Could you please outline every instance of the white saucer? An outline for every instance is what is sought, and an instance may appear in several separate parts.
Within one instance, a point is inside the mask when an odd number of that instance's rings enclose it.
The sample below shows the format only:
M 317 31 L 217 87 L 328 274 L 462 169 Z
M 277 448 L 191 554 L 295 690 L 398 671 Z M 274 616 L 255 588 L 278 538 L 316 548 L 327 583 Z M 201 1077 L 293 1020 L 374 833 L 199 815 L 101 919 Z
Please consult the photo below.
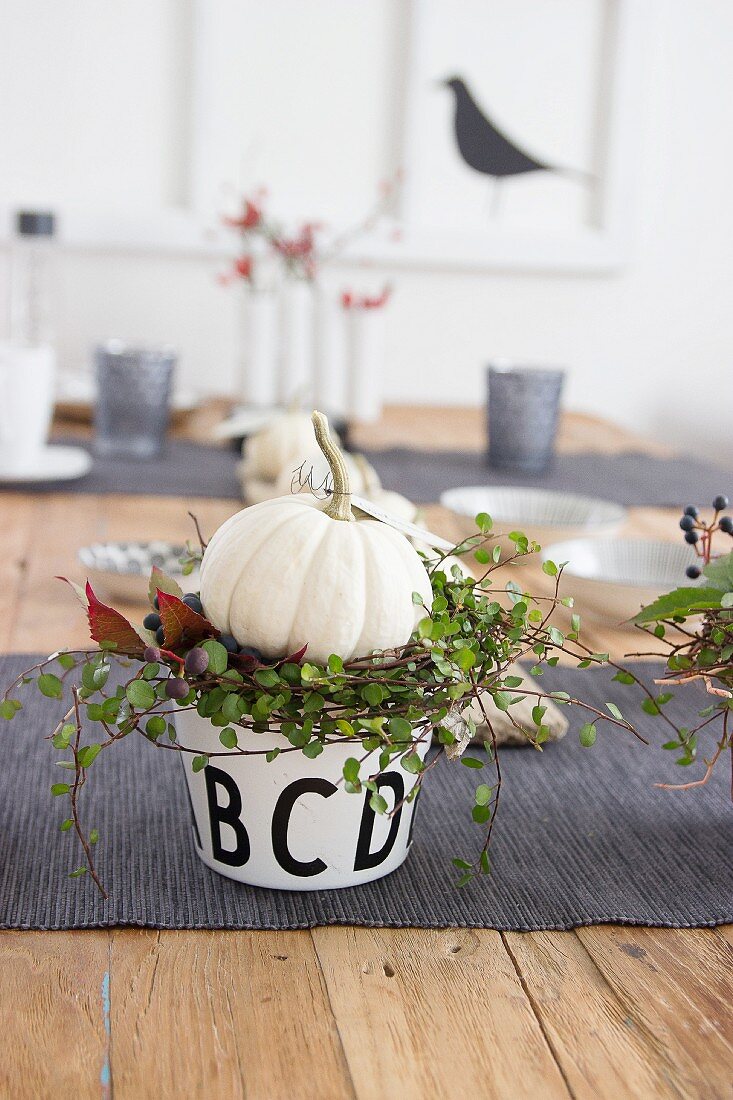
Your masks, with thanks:
M 0 467 L 0 483 L 25 483 L 72 480 L 82 477 L 88 473 L 92 466 L 92 458 L 86 450 L 77 447 L 54 445 L 44 447 L 26 460 L 9 469 Z

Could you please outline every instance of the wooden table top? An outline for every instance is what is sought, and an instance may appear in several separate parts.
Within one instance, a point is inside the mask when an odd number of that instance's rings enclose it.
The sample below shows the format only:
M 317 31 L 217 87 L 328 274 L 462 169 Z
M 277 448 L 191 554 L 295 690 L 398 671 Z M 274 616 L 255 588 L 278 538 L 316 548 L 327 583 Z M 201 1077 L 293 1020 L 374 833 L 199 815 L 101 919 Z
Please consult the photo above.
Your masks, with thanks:
M 704 1100 L 733 1097 L 733 926 L 690 930 L 594 926 L 567 932 L 510 933 L 467 929 L 428 930 L 332 927 L 290 932 L 165 931 L 112 929 L 68 932 L 8 931 L 0 933 L 3 1047 L 0 1063 L 0 1096 L 17 1097 L 215 1098 L 452 1098 L 618 1098 L 698 1097 Z M 188 507 L 197 513 L 204 531 L 211 531 L 233 510 L 231 502 L 126 496 L 1 494 L 0 515 L 5 541 L 0 589 L 0 652 L 46 650 L 87 640 L 82 616 L 54 575 L 80 576 L 75 551 L 86 542 L 103 538 L 188 537 Z M 381 424 L 357 429 L 356 439 L 376 445 L 482 446 L 482 416 L 467 410 L 388 409 Z M 567 449 L 617 452 L 649 445 L 621 429 L 592 418 L 570 415 L 563 420 L 560 445 Z M 631 509 L 628 525 L 641 536 L 676 538 L 674 510 Z M 636 640 L 626 632 L 594 628 L 591 645 L 622 655 Z M 426 517 L 433 530 L 451 537 L 450 516 L 433 506 Z M 194 434 L 206 434 L 208 420 L 201 415 Z

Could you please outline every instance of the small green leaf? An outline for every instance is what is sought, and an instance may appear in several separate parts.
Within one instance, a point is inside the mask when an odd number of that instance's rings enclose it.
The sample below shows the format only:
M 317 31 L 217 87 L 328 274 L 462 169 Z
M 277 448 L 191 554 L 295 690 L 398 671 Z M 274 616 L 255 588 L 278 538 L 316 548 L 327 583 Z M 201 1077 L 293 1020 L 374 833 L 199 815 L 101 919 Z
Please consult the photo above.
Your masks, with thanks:
M 54 796 L 58 796 L 70 793 L 70 785 L 67 783 L 55 783 L 51 785 L 51 794 Z
M 277 671 L 272 668 L 259 668 L 254 672 L 253 677 L 258 684 L 263 687 L 269 688 L 276 686 L 280 681 L 280 677 Z
M 488 805 L 491 799 L 492 793 L 492 788 L 485 784 L 481 784 L 476 788 L 475 799 L 476 804 L 481 806 Z
M 619 720 L 624 721 L 623 716 L 617 705 L 611 702 L 606 702 L 605 706 L 611 715 L 615 718 Z
M 191 765 L 193 772 L 197 773 L 203 770 L 207 766 L 209 759 L 208 755 L 202 754 L 193 757 Z
M 411 723 L 403 718 L 397 717 L 391 717 L 388 724 L 390 734 L 394 741 L 403 742 L 411 740 L 413 731 Z
M 102 744 L 97 743 L 85 746 L 78 751 L 78 760 L 82 767 L 86 769 L 92 765 L 102 748 Z
M 73 826 L 73 819 L 68 818 L 63 821 L 59 827 L 61 832 L 66 832 L 70 830 Z
M 87 866 L 81 866 L 75 870 L 70 873 L 68 877 L 73 878 L 77 878 L 82 876 L 87 873 Z
M 323 752 L 324 746 L 320 741 L 314 740 L 306 744 L 302 749 L 303 755 L 310 759 L 315 759 Z
M 489 821 L 492 811 L 490 805 L 478 804 L 472 808 L 472 818 L 475 823 L 479 824 L 483 824 Z
M 221 675 L 227 670 L 228 654 L 226 649 L 221 643 L 214 639 L 209 638 L 200 643 L 200 647 L 208 654 L 209 660 L 207 670 L 215 675 Z
M 219 740 L 224 747 L 231 750 L 236 749 L 238 744 L 238 739 L 236 730 L 229 725 L 220 731 L 219 736 Z
M 355 784 L 359 782 L 359 775 L 360 765 L 358 759 L 351 757 L 353 758 L 347 758 L 343 766 L 343 775 L 345 780 L 350 783 Z
M 370 798 L 370 808 L 377 814 L 384 814 L 388 808 L 388 804 L 385 798 L 377 792 L 374 792 Z
M 126 696 L 131 705 L 140 710 L 147 710 L 154 706 L 156 701 L 156 695 L 153 686 L 147 681 L 141 679 L 137 679 L 130 682 L 126 688 Z
M 467 767 L 474 769 L 480 769 L 484 766 L 483 762 L 476 758 L 463 756 L 460 758 L 462 764 Z
M 166 719 L 161 716 L 153 716 L 146 722 L 146 733 L 152 738 L 156 738 L 162 735 L 166 732 L 167 724 Z
M 401 758 L 400 763 L 402 768 L 409 773 L 413 774 L 417 774 L 423 770 L 424 765 L 419 755 L 415 752 L 410 752 Z
M 45 673 L 39 676 L 37 682 L 38 687 L 42 694 L 49 698 L 61 698 L 63 693 L 63 686 L 61 680 L 53 674 Z
M 58 658 L 58 662 L 63 669 L 68 670 L 72 669 L 75 665 L 75 658 L 69 653 L 61 653 Z
M 556 576 L 558 572 L 558 567 L 552 560 L 548 560 L 542 563 L 542 570 L 546 575 L 551 576 Z
M 579 729 L 579 736 L 580 744 L 584 747 L 590 747 L 595 743 L 597 733 L 595 723 L 586 723 Z

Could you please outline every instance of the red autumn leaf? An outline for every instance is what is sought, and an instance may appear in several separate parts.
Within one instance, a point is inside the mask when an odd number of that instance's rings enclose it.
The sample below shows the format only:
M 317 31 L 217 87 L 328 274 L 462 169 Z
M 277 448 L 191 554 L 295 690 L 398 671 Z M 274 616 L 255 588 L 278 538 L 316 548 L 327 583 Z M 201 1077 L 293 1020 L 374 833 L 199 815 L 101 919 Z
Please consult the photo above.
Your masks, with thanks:
M 299 664 L 306 653 L 307 647 L 307 642 L 298 650 L 282 659 L 282 661 L 277 664 L 292 663 Z
M 178 597 L 159 589 L 157 593 L 160 616 L 163 628 L 166 648 L 174 648 L 182 643 L 193 644 L 206 638 L 217 638 L 220 632 L 203 616 L 194 611 Z
M 146 644 L 133 626 L 122 614 L 98 600 L 88 580 L 86 581 L 85 593 L 88 604 L 87 612 L 91 637 L 98 643 L 114 643 L 117 651 L 125 653 L 142 653 Z
M 235 668 L 242 672 L 251 673 L 259 668 L 272 667 L 278 668 L 287 663 L 300 663 L 307 649 L 307 643 L 294 653 L 287 656 L 275 662 L 261 660 L 251 654 L 243 653 L 230 654 L 229 659 L 229 663 Z

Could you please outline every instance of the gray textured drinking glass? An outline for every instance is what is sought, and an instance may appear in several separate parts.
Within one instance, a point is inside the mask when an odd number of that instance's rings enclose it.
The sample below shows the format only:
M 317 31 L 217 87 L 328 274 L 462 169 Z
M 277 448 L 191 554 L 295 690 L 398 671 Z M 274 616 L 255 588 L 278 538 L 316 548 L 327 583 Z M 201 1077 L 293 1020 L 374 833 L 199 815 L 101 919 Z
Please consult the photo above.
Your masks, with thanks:
M 511 364 L 491 364 L 487 370 L 488 402 L 488 464 L 497 469 L 538 474 L 548 468 L 554 453 L 561 393 L 565 374 L 563 370 Z
M 95 411 L 95 449 L 99 455 L 146 459 L 157 457 L 162 451 L 169 418 L 169 406 L 172 379 L 177 357 L 172 348 L 149 348 L 131 347 L 119 341 L 111 341 L 95 349 L 95 366 L 97 385 L 97 401 Z

